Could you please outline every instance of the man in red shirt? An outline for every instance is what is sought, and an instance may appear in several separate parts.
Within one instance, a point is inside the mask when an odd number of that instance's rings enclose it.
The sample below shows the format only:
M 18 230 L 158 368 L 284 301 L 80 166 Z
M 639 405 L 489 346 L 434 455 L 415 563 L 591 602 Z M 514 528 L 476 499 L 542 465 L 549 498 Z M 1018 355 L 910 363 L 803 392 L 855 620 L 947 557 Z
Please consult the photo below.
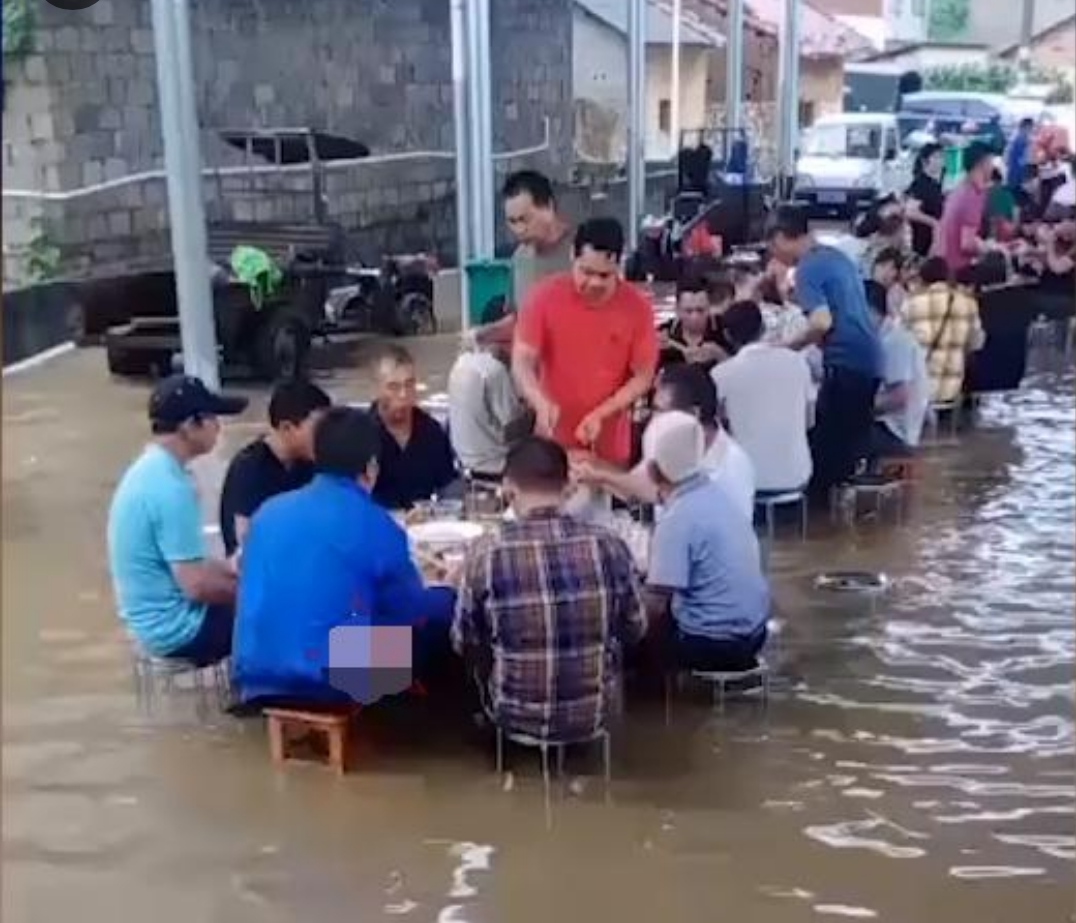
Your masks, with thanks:
M 983 222 L 993 167 L 993 155 L 986 146 L 978 142 L 973 142 L 962 152 L 966 178 L 947 197 L 939 227 L 934 239 L 934 255 L 944 257 L 953 272 L 965 268 L 981 256 L 989 248 L 983 238 Z
M 519 317 L 513 352 L 513 372 L 520 392 L 535 411 L 537 433 L 552 436 L 563 448 L 592 450 L 604 461 L 623 466 L 631 461 L 631 411 L 636 401 L 648 393 L 656 370 L 659 350 L 652 306 L 643 293 L 620 277 L 620 262 L 625 242 L 621 225 L 613 218 L 596 218 L 582 224 L 575 235 L 573 270 L 544 280 L 532 290 Z

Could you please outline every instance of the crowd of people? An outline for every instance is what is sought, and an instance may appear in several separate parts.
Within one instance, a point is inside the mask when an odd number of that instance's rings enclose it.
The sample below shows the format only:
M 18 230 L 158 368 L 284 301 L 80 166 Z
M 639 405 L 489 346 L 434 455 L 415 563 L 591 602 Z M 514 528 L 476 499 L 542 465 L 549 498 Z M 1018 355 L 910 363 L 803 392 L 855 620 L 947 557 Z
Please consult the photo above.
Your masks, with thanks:
M 985 202 L 993 167 L 969 148 L 963 185 L 940 201 L 939 151 L 926 148 L 907 198 L 876 210 L 866 266 L 816 239 L 802 210 L 782 206 L 771 216 L 768 264 L 756 270 L 687 264 L 676 290 L 676 318 L 658 329 L 650 293 L 623 279 L 624 233 L 617 220 L 595 217 L 573 230 L 558 213 L 551 183 L 537 172 L 514 173 L 503 188 L 506 218 L 519 243 L 508 305 L 493 305 L 449 371 L 447 427 L 420 407 L 417 363 L 401 345 L 386 347 L 373 367 L 377 394 L 368 411 L 336 405 L 310 381 L 282 382 L 269 400 L 267 432 L 232 458 L 220 497 L 220 526 L 227 559 L 210 555 L 189 462 L 213 450 L 223 417 L 243 412 L 246 401 L 211 392 L 197 379 L 176 375 L 157 384 L 149 403 L 151 442 L 123 476 L 112 500 L 108 528 L 110 565 L 121 616 L 136 644 L 153 656 L 210 664 L 230 656 L 240 703 L 343 704 L 351 695 L 331 681 L 331 636 L 341 626 L 410 626 L 416 675 L 425 680 L 446 670 L 474 678 L 488 716 L 507 731 L 548 739 L 581 739 L 602 729 L 624 664 L 658 671 L 751 669 L 766 639 L 772 601 L 753 524 L 758 501 L 793 491 L 828 501 L 829 491 L 883 460 L 915 451 L 930 407 L 960 397 L 967 355 L 982 343 L 974 292 L 955 273 L 991 249 Z M 436 498 L 459 497 L 477 485 L 495 486 L 509 513 L 469 547 L 463 561 L 429 581 L 420 568 L 401 513 Z M 649 553 L 642 563 L 608 524 L 613 506 L 654 511 Z

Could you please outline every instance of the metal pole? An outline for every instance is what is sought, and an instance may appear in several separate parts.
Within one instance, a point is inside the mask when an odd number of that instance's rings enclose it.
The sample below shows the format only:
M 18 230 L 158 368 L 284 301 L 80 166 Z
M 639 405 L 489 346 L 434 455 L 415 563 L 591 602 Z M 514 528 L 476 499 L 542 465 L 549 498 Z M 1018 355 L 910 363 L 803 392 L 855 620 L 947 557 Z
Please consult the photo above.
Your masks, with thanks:
M 726 125 L 729 129 L 738 130 L 743 127 L 743 56 L 745 34 L 744 23 L 744 0 L 729 0 L 728 6 L 726 48 Z
M 682 39 L 682 0 L 673 0 L 672 17 L 671 77 L 670 132 L 673 157 L 678 152 L 681 146 L 680 138 L 681 132 L 681 61 Z
M 778 191 L 781 198 L 786 198 L 795 175 L 795 155 L 799 131 L 798 105 L 799 87 L 800 0 L 785 0 L 779 38 L 781 52 L 779 64 L 778 95 Z
M 454 116 L 457 244 L 460 285 L 461 329 L 466 332 L 470 326 L 469 291 L 466 264 L 473 256 L 473 232 L 470 208 L 471 197 L 469 171 L 469 132 L 467 48 L 467 32 L 465 0 L 451 0 L 451 31 Z
M 473 235 L 474 256 L 489 260 L 494 254 L 495 239 L 493 217 L 494 207 L 493 178 L 492 124 L 490 49 L 490 11 L 489 0 L 470 0 L 467 10 L 468 60 L 468 78 L 471 122 L 470 129 L 471 145 L 470 156 Z
M 641 221 L 645 205 L 645 111 L 646 107 L 645 90 L 645 51 L 646 47 L 645 24 L 646 0 L 628 0 L 628 111 L 629 115 L 627 171 L 629 200 L 627 238 L 629 249 L 633 250 L 637 247 Z
M 1031 40 L 1034 33 L 1035 11 L 1035 0 L 1022 0 L 1022 10 L 1020 44 L 1018 51 L 1018 68 L 1021 78 L 1024 83 L 1030 82 L 1031 61 Z
M 495 252 L 495 216 L 496 202 L 494 188 L 494 149 L 492 119 L 492 92 L 493 82 L 491 56 L 492 30 L 491 15 L 491 0 L 479 0 L 479 37 L 478 56 L 482 66 L 479 92 L 481 103 L 481 123 L 482 148 L 477 154 L 483 182 L 482 192 L 483 214 L 483 256 L 492 260 Z
M 219 372 L 211 286 L 198 139 L 198 127 L 192 82 L 193 66 L 190 54 L 189 16 L 188 0 L 152 0 L 152 16 L 172 243 L 184 368 L 187 374 L 198 376 L 211 388 L 219 388 Z

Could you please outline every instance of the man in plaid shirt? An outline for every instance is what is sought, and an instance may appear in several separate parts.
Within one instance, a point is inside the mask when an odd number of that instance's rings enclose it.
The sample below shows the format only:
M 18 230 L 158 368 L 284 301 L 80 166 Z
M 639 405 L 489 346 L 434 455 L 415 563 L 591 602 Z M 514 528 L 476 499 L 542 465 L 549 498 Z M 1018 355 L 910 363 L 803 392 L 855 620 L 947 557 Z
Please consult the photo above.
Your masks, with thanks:
M 486 691 L 486 706 L 493 721 L 506 732 L 546 740 L 565 741 L 589 739 L 604 727 L 618 683 L 618 646 L 637 643 L 647 631 L 640 584 L 627 544 L 605 528 L 571 518 L 560 510 L 568 483 L 568 460 L 564 449 L 551 441 L 531 436 L 508 454 L 504 482 L 517 519 L 504 524 L 500 535 L 483 537 L 470 550 L 461 583 L 452 634 L 453 645 L 475 670 Z

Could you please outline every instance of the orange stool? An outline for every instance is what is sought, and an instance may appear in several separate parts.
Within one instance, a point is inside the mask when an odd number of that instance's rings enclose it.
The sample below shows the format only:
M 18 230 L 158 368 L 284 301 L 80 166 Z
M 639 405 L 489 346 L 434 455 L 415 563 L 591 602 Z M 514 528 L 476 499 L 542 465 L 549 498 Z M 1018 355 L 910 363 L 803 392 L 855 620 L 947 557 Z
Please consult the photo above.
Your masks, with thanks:
M 283 709 L 266 709 L 271 758 L 274 764 L 281 765 L 291 758 L 290 745 L 297 738 L 311 733 L 323 736 L 327 745 L 326 764 L 340 775 L 345 775 L 350 722 L 353 712 L 313 712 Z
M 914 455 L 905 457 L 881 458 L 878 463 L 878 471 L 885 479 L 907 482 L 914 482 L 922 479 L 922 461 L 920 457 Z

